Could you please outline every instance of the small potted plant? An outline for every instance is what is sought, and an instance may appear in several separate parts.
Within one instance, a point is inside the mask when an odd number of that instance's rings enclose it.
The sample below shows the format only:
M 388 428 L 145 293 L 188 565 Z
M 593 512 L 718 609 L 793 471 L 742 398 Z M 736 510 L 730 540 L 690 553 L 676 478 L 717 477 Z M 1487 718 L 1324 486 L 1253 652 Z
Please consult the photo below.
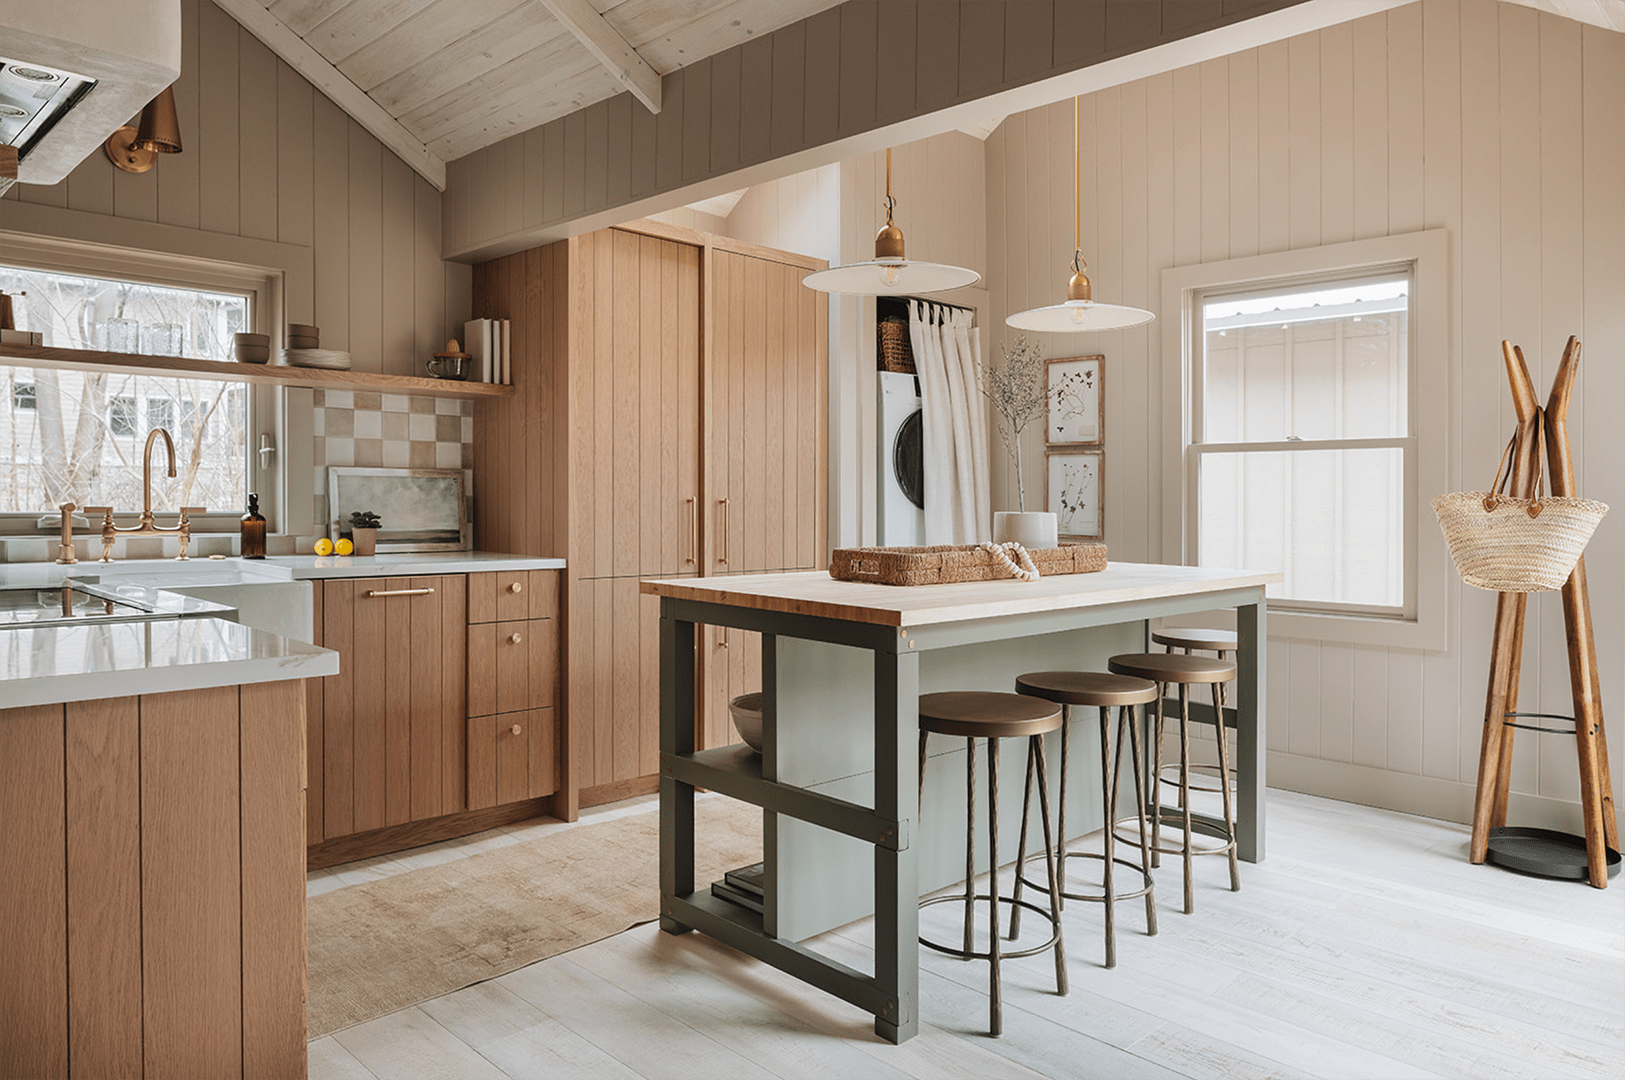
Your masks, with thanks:
M 1026 512 L 1024 478 L 1020 441 L 1021 432 L 1033 421 L 1046 417 L 1052 392 L 1048 384 L 1048 374 L 1041 347 L 1020 333 L 1010 345 L 1000 344 L 1000 359 L 986 361 L 978 366 L 978 385 L 981 393 L 991 401 L 998 418 L 997 424 L 1002 444 L 1015 465 L 1018 512 L 998 512 L 994 513 L 993 536 L 995 542 L 1017 541 L 1027 548 L 1052 548 L 1058 545 L 1058 521 L 1054 512 Z
M 353 554 L 357 556 L 370 556 L 375 555 L 377 534 L 380 526 L 380 518 L 376 513 L 369 511 L 357 511 L 350 515 L 352 541 L 354 549 Z

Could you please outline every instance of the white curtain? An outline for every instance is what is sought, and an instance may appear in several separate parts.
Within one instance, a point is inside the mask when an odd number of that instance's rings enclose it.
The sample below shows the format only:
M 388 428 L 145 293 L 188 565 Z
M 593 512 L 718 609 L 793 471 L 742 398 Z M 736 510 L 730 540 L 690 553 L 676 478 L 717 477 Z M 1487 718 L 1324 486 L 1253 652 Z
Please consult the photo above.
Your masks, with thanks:
M 910 301 L 910 337 L 921 386 L 924 439 L 925 544 L 974 544 L 991 538 L 986 409 L 978 388 L 979 338 L 973 332 L 971 311 L 918 301 Z

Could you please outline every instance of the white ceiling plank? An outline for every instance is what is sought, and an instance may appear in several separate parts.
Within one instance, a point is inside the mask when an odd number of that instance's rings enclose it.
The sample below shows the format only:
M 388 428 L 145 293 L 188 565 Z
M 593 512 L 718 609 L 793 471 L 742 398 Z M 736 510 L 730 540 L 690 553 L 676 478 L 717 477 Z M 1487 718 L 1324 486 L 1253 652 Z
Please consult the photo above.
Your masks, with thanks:
M 1511 2 L 1606 29 L 1625 32 L 1625 0 L 1511 0 Z
M 301 38 L 278 20 L 257 0 L 216 0 L 217 5 L 331 99 L 360 124 L 439 190 L 446 189 L 445 161 L 434 154 L 417 138 Z
M 276 0 L 269 2 L 262 1 L 262 6 L 268 7 L 272 14 L 296 33 L 302 36 L 354 0 Z
M 370 96 L 411 130 L 423 134 L 414 118 L 420 110 L 499 71 L 538 48 L 555 44 L 584 55 L 584 51 L 570 34 L 540 6 L 527 2 L 462 40 L 444 46 L 433 63 L 415 65 L 369 89 Z M 565 96 L 543 70 L 534 88 L 538 96 L 552 98 Z
M 540 0 L 571 32 L 617 80 L 653 113 L 661 112 L 661 77 L 598 12 L 589 0 Z
M 337 65 L 343 73 L 392 112 L 398 112 L 374 92 L 378 86 L 388 80 L 414 71 L 457 63 L 449 54 L 457 47 L 489 31 L 496 22 L 520 7 L 533 10 L 527 0 L 438 0 L 432 5 L 371 42 Z
M 352 0 L 348 4 L 301 36 L 322 56 L 337 66 L 368 44 L 429 6 L 432 0 Z

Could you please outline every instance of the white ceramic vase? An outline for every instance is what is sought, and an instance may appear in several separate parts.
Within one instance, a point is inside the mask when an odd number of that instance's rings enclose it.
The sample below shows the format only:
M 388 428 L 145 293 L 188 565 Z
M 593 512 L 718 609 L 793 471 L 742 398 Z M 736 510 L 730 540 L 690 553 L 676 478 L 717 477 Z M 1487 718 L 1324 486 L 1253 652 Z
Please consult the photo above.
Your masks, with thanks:
M 1058 547 L 1058 516 L 1051 512 L 996 512 L 994 516 L 993 535 L 995 544 L 1015 541 L 1029 550 Z

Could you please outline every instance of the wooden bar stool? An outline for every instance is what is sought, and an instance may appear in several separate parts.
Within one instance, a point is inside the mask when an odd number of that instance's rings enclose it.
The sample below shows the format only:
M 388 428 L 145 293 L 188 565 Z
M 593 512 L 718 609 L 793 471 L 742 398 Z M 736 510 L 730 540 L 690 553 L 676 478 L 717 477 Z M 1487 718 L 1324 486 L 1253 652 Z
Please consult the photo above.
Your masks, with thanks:
M 974 691 L 929 693 L 919 696 L 920 796 L 922 803 L 928 736 L 932 733 L 966 738 L 967 749 L 966 877 L 964 894 L 937 897 L 921 901 L 920 907 L 957 901 L 964 904 L 963 944 L 956 948 L 920 937 L 920 944 L 965 960 L 985 959 L 990 962 L 990 1035 L 1002 1035 L 1001 959 L 1022 958 L 1053 948 L 1058 994 L 1068 994 L 1060 914 L 1060 897 L 1055 887 L 1054 848 L 1049 826 L 1047 777 L 1043 735 L 1061 726 L 1061 710 L 1050 703 L 1015 694 Z M 1028 738 L 1028 776 L 1037 771 L 1046 853 L 1050 872 L 1049 911 L 1011 897 L 998 896 L 998 767 L 1000 738 L 1023 737 Z M 974 893 L 975 740 L 987 739 L 990 886 L 988 895 Z M 1029 909 L 1050 921 L 1053 933 L 1045 943 L 1023 950 L 1001 953 L 999 902 Z M 975 902 L 987 900 L 990 924 L 989 949 L 985 952 L 974 952 L 973 942 Z
M 1048 671 L 1021 675 L 1016 681 L 1017 692 L 1060 704 L 1063 710 L 1062 739 L 1062 768 L 1057 831 L 1060 837 L 1061 898 L 1104 903 L 1105 967 L 1115 968 L 1115 901 L 1145 898 L 1148 936 L 1157 932 L 1153 881 L 1148 843 L 1143 828 L 1139 836 L 1140 862 L 1116 857 L 1114 831 L 1125 734 L 1130 745 L 1137 814 L 1142 821 L 1145 817 L 1144 778 L 1136 709 L 1156 699 L 1157 684 L 1143 678 L 1094 672 Z M 1069 747 L 1070 711 L 1073 706 L 1098 707 L 1099 716 L 1105 821 L 1103 854 L 1066 851 L 1065 818 L 1070 754 Z M 1065 887 L 1065 860 L 1069 858 L 1101 859 L 1103 864 L 1103 885 L 1101 893 L 1068 892 Z M 1024 880 L 1018 870 L 1026 865 L 1027 812 L 1031 794 L 1031 773 L 1029 769 L 1014 896 L 1019 900 L 1023 884 L 1038 887 Z M 1142 877 L 1142 888 L 1119 895 L 1114 892 L 1114 864 L 1138 872 Z M 1115 756 L 1112 747 L 1110 709 L 1118 709 Z M 1019 930 L 1019 907 L 1012 915 L 1012 937 Z
M 1237 633 L 1229 630 L 1200 628 L 1167 628 L 1151 633 L 1153 643 L 1163 645 L 1169 654 L 1178 649 L 1187 654 L 1195 652 L 1213 652 L 1221 659 L 1233 659 L 1238 649 Z M 1192 776 L 1190 790 L 1218 794 L 1218 766 L 1194 762 L 1191 766 Z M 1228 737 L 1229 727 L 1222 722 L 1222 714 L 1218 713 L 1221 719 L 1215 723 L 1215 738 Z M 1235 766 L 1231 765 L 1224 773 L 1224 781 L 1235 791 L 1236 777 Z
M 1205 821 L 1193 823 L 1190 794 L 1189 713 L 1189 689 L 1192 684 L 1209 684 L 1213 689 L 1215 708 L 1222 717 L 1225 684 L 1236 676 L 1236 663 L 1211 657 L 1167 653 L 1123 654 L 1110 659 L 1108 667 L 1111 672 L 1150 680 L 1157 684 L 1153 787 L 1151 822 L 1153 851 L 1182 854 L 1184 911 L 1190 914 L 1194 909 L 1192 862 L 1193 855 L 1224 854 L 1228 857 L 1232 892 L 1240 889 L 1232 798 L 1228 783 L 1220 783 L 1223 799 L 1223 819 L 1210 828 Z M 1183 834 L 1179 848 L 1162 846 L 1161 829 L 1164 813 L 1160 800 L 1164 725 L 1163 699 L 1169 683 L 1178 685 L 1180 706 L 1179 725 L 1180 746 L 1179 821 Z M 1219 774 L 1228 772 L 1227 740 L 1218 740 Z M 1195 846 L 1192 839 L 1198 830 L 1220 842 L 1214 845 Z M 1143 835 L 1145 824 L 1143 818 L 1138 825 Z

